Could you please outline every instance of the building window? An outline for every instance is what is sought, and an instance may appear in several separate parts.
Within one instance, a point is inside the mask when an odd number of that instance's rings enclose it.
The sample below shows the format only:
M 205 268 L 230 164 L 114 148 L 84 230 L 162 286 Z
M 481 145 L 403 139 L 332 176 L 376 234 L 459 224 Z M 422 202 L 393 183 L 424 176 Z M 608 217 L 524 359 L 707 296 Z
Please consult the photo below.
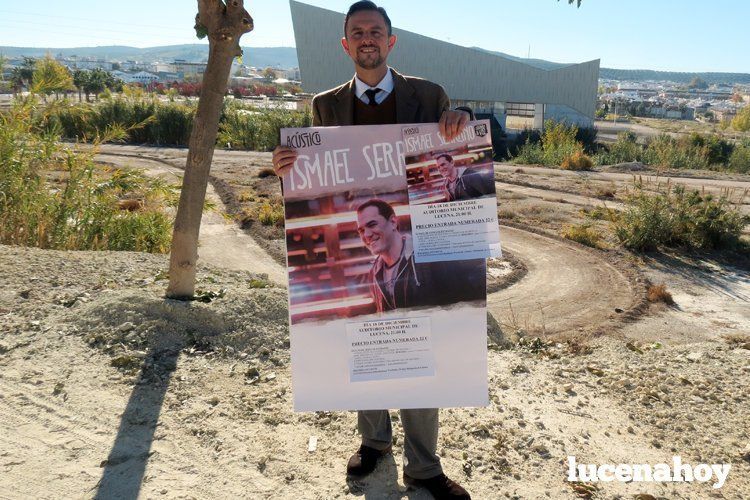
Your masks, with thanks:
M 533 118 L 535 115 L 535 103 L 514 103 L 508 102 L 505 106 L 506 114 L 509 116 L 530 117 Z
M 533 103 L 521 103 L 507 102 L 505 103 L 506 121 L 506 129 L 515 130 L 534 129 L 534 125 L 536 110 L 536 105 Z

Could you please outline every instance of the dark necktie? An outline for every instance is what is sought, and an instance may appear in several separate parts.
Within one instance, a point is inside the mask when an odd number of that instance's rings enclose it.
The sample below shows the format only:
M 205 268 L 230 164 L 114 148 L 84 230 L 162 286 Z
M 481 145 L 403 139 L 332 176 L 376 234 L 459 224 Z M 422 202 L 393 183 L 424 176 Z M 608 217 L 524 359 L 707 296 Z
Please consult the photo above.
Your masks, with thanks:
M 375 99 L 376 94 L 382 90 L 383 89 L 377 88 L 372 88 L 365 91 L 365 93 L 369 100 L 368 104 L 371 106 L 377 106 L 378 104 L 376 100 Z

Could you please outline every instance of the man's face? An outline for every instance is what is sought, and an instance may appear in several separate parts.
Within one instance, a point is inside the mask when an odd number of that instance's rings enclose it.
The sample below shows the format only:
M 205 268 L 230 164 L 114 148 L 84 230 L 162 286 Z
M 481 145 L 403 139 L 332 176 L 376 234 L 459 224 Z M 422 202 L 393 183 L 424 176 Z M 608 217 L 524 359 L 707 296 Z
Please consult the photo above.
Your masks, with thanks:
M 446 178 L 453 179 L 456 173 L 454 163 L 446 157 L 439 157 L 436 161 L 439 173 Z
M 394 243 L 399 235 L 396 218 L 394 216 L 389 219 L 384 218 L 379 212 L 377 207 L 370 206 L 357 213 L 357 231 L 362 241 L 368 249 L 374 255 L 379 255 L 386 252 Z
M 394 34 L 389 37 L 387 26 L 382 15 L 376 11 L 360 11 L 353 14 L 348 20 L 345 37 L 341 41 L 344 49 L 356 65 L 364 69 L 375 69 L 386 63 L 386 59 L 396 40 Z

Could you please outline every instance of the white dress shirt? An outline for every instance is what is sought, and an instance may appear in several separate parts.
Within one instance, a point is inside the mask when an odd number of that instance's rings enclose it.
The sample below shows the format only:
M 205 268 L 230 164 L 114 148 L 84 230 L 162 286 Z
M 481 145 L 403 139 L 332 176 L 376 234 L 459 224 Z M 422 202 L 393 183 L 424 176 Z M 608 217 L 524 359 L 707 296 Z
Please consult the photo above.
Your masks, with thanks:
M 394 82 L 391 70 L 389 69 L 384 77 L 376 86 L 372 87 L 365 83 L 355 74 L 355 94 L 360 100 L 366 104 L 369 104 L 369 99 L 365 92 L 370 89 L 379 88 L 381 91 L 375 94 L 375 101 L 379 104 L 383 102 L 394 89 Z

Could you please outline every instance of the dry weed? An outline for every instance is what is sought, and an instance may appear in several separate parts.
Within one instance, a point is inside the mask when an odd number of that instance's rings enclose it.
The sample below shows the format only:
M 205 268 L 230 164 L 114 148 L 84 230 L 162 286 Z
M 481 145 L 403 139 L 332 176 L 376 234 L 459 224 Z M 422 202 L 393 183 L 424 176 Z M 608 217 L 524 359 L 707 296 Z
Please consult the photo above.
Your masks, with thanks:
M 565 225 L 560 235 L 565 238 L 593 248 L 600 248 L 602 237 L 598 231 L 589 224 L 573 224 Z
M 257 175 L 258 178 L 265 178 L 271 176 L 275 176 L 276 174 L 273 168 L 267 167 L 262 169 L 261 169 Z
M 576 171 L 588 171 L 593 169 L 593 162 L 590 157 L 581 151 L 577 151 L 570 155 L 565 157 L 560 165 L 561 169 Z
M 666 285 L 662 283 L 663 284 L 653 285 L 649 286 L 647 294 L 648 301 L 654 303 L 662 302 L 668 305 L 674 305 L 675 303 L 671 294 L 666 288 Z
M 727 334 L 722 337 L 732 348 L 739 348 L 743 349 L 750 350 L 750 335 L 742 333 L 733 333 L 731 334 Z
M 567 352 L 573 355 L 587 355 L 593 352 L 593 348 L 590 343 L 590 335 L 578 332 L 573 333 L 566 333 L 556 336 L 555 340 L 565 345 Z
M 613 185 L 609 186 L 603 186 L 597 187 L 595 193 L 597 197 L 601 198 L 614 199 L 617 191 L 616 187 Z

